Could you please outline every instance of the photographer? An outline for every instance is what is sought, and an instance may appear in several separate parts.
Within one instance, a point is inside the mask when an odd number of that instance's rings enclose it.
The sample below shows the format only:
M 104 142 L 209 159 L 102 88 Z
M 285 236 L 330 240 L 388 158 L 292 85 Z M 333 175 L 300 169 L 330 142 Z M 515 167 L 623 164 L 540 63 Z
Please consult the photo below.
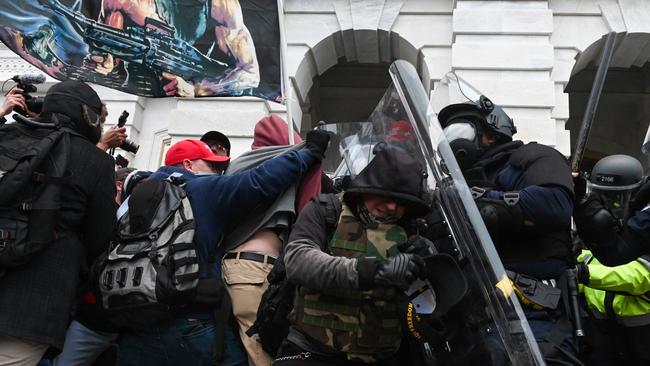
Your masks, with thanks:
M 25 263 L 7 269 L 0 283 L 0 364 L 36 365 L 48 347 L 62 349 L 72 310 L 76 300 L 82 269 L 107 247 L 116 224 L 115 181 L 114 161 L 95 146 L 99 141 L 103 122 L 107 114 L 105 106 L 92 88 L 83 82 L 68 80 L 52 86 L 47 93 L 39 122 L 43 124 L 57 123 L 74 131 L 69 137 L 69 150 L 66 181 L 60 187 L 60 208 L 56 211 L 54 238 Z M 3 128 L 18 128 L 13 124 L 8 124 Z M 0 146 L 10 141 L 2 140 Z

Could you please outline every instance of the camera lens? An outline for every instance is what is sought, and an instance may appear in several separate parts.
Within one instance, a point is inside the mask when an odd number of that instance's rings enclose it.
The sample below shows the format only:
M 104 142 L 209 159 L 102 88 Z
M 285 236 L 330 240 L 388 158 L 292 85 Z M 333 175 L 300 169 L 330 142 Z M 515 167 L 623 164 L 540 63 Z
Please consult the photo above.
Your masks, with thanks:
M 136 154 L 139 149 L 139 145 L 136 143 L 128 139 L 126 139 L 122 144 L 120 147 L 122 149 L 126 151 L 131 153 Z
M 26 104 L 30 112 L 32 112 L 38 114 L 42 112 L 44 98 L 42 97 L 35 97 L 37 98 L 26 99 Z

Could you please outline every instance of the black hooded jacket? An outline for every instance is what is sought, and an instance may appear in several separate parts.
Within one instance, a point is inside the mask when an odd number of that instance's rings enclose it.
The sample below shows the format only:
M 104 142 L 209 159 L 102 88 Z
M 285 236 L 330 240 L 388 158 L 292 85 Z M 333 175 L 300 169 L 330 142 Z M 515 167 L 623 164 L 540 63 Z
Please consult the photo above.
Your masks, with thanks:
M 370 289 L 374 284 L 374 274 L 378 265 L 374 258 L 348 258 L 329 255 L 329 238 L 334 227 L 328 224 L 325 211 L 321 206 L 322 200 L 333 198 L 328 195 L 321 195 L 320 199 L 313 198 L 303 209 L 292 229 L 284 255 L 287 277 L 292 283 L 314 289 L 329 289 L 336 288 L 358 290 Z M 413 217 L 425 214 L 429 209 L 422 197 L 423 191 L 424 170 L 419 162 L 401 148 L 386 144 L 380 144 L 374 149 L 375 157 L 358 176 L 354 178 L 344 196 L 345 203 L 354 211 L 362 195 L 366 194 L 393 198 L 407 207 L 406 215 Z M 321 353 L 327 351 L 307 339 L 298 331 L 291 329 L 288 339 L 303 349 L 312 350 L 317 347 Z
M 354 202 L 358 200 L 360 195 L 367 194 L 393 198 L 407 207 L 407 215 L 413 217 L 420 217 L 427 213 L 429 208 L 423 199 L 424 181 L 426 174 L 421 164 L 406 151 L 393 145 L 383 143 L 377 145 L 374 150 L 375 157 L 354 179 L 345 193 L 344 198 L 350 207 L 355 208 Z
M 80 134 L 93 144 L 97 144 L 101 136 L 102 130 L 101 123 L 97 123 L 101 116 L 103 105 L 100 98 L 90 86 L 82 82 L 71 80 L 67 80 L 51 87 L 48 91 L 44 100 L 42 115 L 41 119 L 52 121 L 56 119 L 58 122 Z M 83 114 L 84 105 L 87 112 L 87 119 Z
M 71 135 L 71 153 L 69 163 L 69 181 L 61 189 L 61 206 L 57 223 L 58 231 L 67 234 L 54 241 L 27 263 L 7 272 L 0 282 L 0 335 L 6 335 L 61 349 L 76 299 L 83 266 L 106 249 L 116 224 L 115 185 L 114 160 L 95 146 L 98 136 L 95 129 L 84 122 L 80 112 L 82 103 L 88 105 L 92 114 L 101 113 L 101 102 L 95 92 L 83 82 L 66 81 L 52 87 L 46 96 L 44 110 L 51 115 L 56 113 L 62 122 L 81 135 Z
M 354 259 L 329 256 L 328 251 L 328 239 L 333 228 L 328 226 L 324 211 L 320 206 L 320 200 L 312 199 L 300 213 L 290 235 L 285 252 L 285 262 L 289 279 L 294 283 L 316 289 L 337 287 L 358 289 L 368 287 L 374 275 L 375 260 Z M 395 147 L 386 146 L 375 150 L 376 156 L 371 162 L 352 182 L 349 189 L 344 195 L 344 200 L 353 211 L 362 193 L 366 194 L 393 197 L 407 206 L 407 215 L 416 216 L 426 213 L 429 209 L 422 197 L 424 173 L 419 163 L 403 150 Z

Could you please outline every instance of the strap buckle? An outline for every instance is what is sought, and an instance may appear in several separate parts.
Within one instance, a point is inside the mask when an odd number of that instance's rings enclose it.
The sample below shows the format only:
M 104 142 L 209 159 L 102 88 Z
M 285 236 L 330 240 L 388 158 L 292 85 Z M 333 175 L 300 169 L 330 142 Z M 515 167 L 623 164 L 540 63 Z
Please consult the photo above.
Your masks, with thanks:
M 520 198 L 520 196 L 519 192 L 504 192 L 503 195 L 503 199 L 505 203 L 509 206 L 513 206 L 517 204 Z
M 487 191 L 485 188 L 478 187 L 476 186 L 472 186 L 470 189 L 472 196 L 474 200 L 478 199 L 484 196 Z

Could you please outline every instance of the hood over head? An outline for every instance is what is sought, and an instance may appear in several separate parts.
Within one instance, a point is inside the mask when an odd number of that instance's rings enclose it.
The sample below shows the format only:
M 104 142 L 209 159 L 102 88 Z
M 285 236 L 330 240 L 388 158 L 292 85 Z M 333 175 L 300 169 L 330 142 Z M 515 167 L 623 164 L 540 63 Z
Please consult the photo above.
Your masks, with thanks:
M 59 114 L 58 118 L 60 122 L 82 135 L 95 145 L 101 137 L 103 120 L 106 116 L 102 112 L 105 107 L 98 95 L 89 85 L 83 82 L 74 80 L 65 80 L 51 87 L 45 95 L 42 112 L 45 115 Z M 62 118 L 60 115 L 68 116 Z
M 266 116 L 259 120 L 254 129 L 254 133 L 253 142 L 251 148 L 254 150 L 262 147 L 273 146 L 278 146 L 289 145 L 288 130 L 288 123 L 280 117 L 272 114 L 273 115 Z M 297 144 L 301 143 L 302 139 L 299 134 L 294 131 L 294 143 Z
M 384 143 L 376 144 L 373 152 L 375 156 L 371 162 L 353 179 L 344 197 L 348 203 L 358 200 L 360 195 L 367 194 L 392 198 L 405 205 L 407 209 L 407 217 L 418 217 L 425 214 L 430 210 L 423 197 L 423 181 L 426 177 L 426 173 L 421 164 L 411 155 L 401 148 Z

